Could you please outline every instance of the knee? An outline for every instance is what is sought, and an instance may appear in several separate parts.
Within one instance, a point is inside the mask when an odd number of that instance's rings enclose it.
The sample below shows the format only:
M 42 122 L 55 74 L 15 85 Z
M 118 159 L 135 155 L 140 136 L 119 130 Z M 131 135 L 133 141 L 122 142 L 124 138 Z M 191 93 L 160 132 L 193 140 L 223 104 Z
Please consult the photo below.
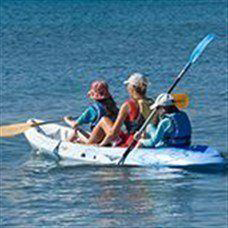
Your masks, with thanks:
M 109 121 L 109 118 L 107 117 L 102 117 L 99 123 L 99 125 L 105 126 Z
M 105 116 L 101 118 L 102 123 L 103 122 L 105 122 L 109 121 L 109 118 Z

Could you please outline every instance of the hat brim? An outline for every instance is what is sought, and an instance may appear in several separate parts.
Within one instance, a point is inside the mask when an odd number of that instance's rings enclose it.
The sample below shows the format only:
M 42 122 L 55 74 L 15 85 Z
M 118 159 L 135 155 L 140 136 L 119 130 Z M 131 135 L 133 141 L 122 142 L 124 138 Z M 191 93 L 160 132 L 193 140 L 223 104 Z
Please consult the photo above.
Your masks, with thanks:
M 136 85 L 137 83 L 132 82 L 127 80 L 128 81 L 124 81 L 123 84 L 126 84 L 124 85 L 129 84 Z M 143 82 L 143 84 L 147 86 L 150 85 L 150 82 Z
M 158 107 L 158 106 L 155 102 L 154 104 L 150 106 L 150 110 L 152 110 Z
M 95 100 L 100 100 L 107 99 L 111 97 L 111 94 L 109 93 L 107 93 L 103 95 L 101 95 L 97 93 L 92 90 L 91 90 L 87 93 L 87 97 L 89 97 Z

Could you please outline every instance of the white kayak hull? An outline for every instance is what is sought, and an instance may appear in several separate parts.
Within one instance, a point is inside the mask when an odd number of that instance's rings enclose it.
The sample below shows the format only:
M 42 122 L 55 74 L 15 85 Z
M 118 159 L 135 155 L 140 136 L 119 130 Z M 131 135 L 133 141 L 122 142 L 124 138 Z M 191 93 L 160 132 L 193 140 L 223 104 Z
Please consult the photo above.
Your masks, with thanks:
M 114 147 L 101 147 L 78 144 L 64 141 L 72 132 L 72 128 L 67 127 L 56 124 L 46 124 L 38 127 L 31 128 L 24 133 L 31 146 L 40 153 L 46 153 L 60 160 L 73 160 L 80 164 L 93 164 L 112 165 L 116 165 L 123 154 L 126 150 L 126 148 Z M 224 160 L 219 153 L 219 152 L 208 146 L 192 146 L 186 149 L 178 148 L 159 148 L 154 149 L 148 148 L 135 149 L 130 153 L 125 161 L 125 165 L 148 166 L 185 166 L 200 165 L 219 164 L 224 162 Z

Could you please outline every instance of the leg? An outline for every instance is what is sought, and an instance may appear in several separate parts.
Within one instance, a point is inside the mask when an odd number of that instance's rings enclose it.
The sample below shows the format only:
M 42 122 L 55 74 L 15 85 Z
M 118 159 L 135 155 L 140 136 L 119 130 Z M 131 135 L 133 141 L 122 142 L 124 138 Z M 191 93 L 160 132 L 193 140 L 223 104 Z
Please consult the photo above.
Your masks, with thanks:
M 82 129 L 78 127 L 78 128 L 73 131 L 70 135 L 69 138 L 66 139 L 66 141 L 71 142 L 77 142 L 79 140 L 83 142 L 81 143 L 86 143 L 88 140 L 90 136 L 90 134 Z
M 88 142 L 90 135 L 91 134 L 87 132 L 80 128 L 77 129 L 78 142 L 80 143 L 84 143 L 84 144 Z
M 105 136 L 111 129 L 113 125 L 113 122 L 107 117 L 103 117 L 99 122 L 94 128 L 92 132 L 88 141 L 88 144 L 95 144 L 101 142 L 102 140 Z
M 69 138 L 66 139 L 67 142 L 75 142 L 77 139 L 78 138 L 77 131 L 74 130 L 70 135 Z

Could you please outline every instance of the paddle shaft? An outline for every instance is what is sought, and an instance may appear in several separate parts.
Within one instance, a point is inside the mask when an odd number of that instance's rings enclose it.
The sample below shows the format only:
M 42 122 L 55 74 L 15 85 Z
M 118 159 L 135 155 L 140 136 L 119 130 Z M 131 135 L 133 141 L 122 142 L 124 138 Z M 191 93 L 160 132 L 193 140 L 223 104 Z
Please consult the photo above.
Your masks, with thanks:
M 47 124 L 58 123 L 63 121 L 63 118 L 62 118 L 58 120 L 47 121 L 38 123 L 34 122 L 33 123 L 31 126 L 32 127 L 34 127 Z
M 47 121 L 39 123 L 34 123 L 34 126 L 32 123 L 32 127 L 37 126 L 43 125 L 46 124 L 58 123 L 64 121 L 64 118 L 59 118 L 61 119 L 55 120 Z M 78 119 L 79 116 L 75 117 L 73 117 L 72 120 L 74 120 Z
M 61 119 L 48 121 L 38 123 L 34 122 L 35 123 L 31 124 L 31 127 L 34 127 L 47 124 L 58 123 L 64 121 L 64 118 L 59 118 Z M 74 120 L 78 118 L 79 117 L 76 117 L 72 118 L 72 120 Z
M 191 66 L 191 62 L 188 62 L 179 74 L 174 82 L 170 87 L 171 88 L 169 88 L 167 93 L 170 94 L 181 79 L 185 73 L 190 67 Z

